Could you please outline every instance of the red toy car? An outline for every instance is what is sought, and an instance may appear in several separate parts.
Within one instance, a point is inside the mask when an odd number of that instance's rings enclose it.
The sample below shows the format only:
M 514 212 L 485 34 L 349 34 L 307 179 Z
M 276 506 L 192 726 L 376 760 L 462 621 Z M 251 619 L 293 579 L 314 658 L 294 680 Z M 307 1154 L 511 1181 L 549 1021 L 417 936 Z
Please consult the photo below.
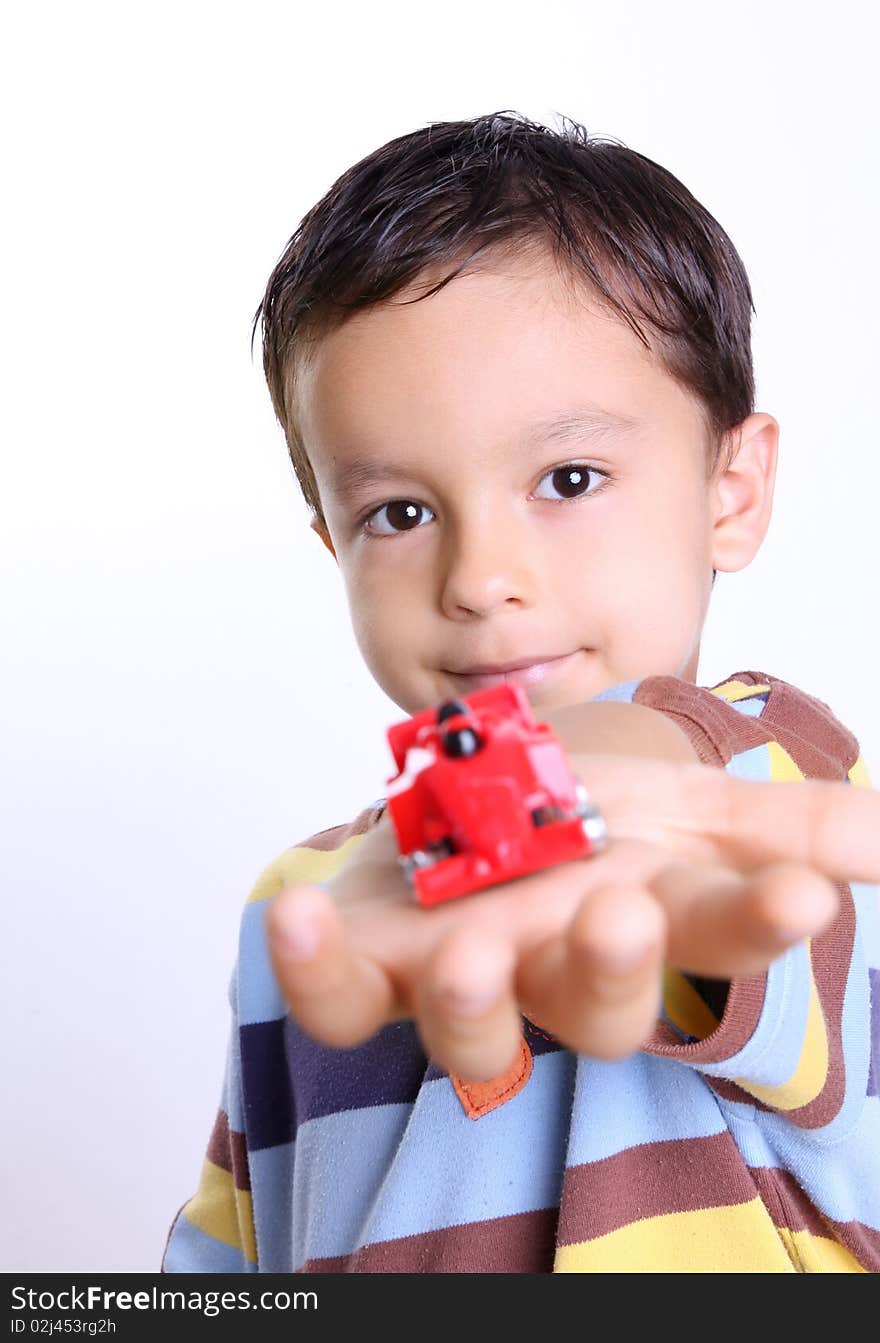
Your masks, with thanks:
M 503 683 L 424 711 L 388 729 L 388 739 L 399 772 L 388 781 L 387 800 L 406 876 L 421 905 L 427 907 L 542 868 L 588 855 L 603 847 L 607 837 L 604 820 L 571 770 L 563 748 L 548 724 L 536 722 L 524 691 L 518 685 Z

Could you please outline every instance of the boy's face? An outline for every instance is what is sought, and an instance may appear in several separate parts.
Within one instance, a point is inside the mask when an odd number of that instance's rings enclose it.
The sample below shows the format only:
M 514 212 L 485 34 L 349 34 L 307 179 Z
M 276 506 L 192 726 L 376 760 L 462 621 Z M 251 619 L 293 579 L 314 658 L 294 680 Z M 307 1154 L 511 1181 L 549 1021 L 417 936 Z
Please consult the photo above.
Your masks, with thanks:
M 551 260 L 535 258 L 462 274 L 432 297 L 405 305 L 400 298 L 356 315 L 321 340 L 298 378 L 297 401 L 303 441 L 316 476 L 332 546 L 345 581 L 357 642 L 377 683 L 408 714 L 507 677 L 523 685 L 537 711 L 582 702 L 615 683 L 660 673 L 696 679 L 701 632 L 711 591 L 718 495 L 708 478 L 705 428 L 698 403 L 662 370 L 627 326 L 566 284 Z

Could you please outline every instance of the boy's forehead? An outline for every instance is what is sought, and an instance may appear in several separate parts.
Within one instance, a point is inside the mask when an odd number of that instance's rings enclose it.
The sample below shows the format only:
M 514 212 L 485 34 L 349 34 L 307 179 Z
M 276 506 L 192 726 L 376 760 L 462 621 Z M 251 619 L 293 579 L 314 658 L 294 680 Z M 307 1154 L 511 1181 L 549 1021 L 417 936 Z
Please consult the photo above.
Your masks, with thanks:
M 295 397 L 299 424 L 307 450 L 320 452 L 322 445 L 353 442 L 381 450 L 385 445 L 373 441 L 395 425 L 421 424 L 427 434 L 434 423 L 448 431 L 513 430 L 521 437 L 573 438 L 578 433 L 623 435 L 665 413 L 699 412 L 692 399 L 622 320 L 583 286 L 565 278 L 554 263 L 533 258 L 466 270 L 435 293 L 423 298 L 430 275 L 393 298 L 351 316 L 317 340 L 297 373 Z

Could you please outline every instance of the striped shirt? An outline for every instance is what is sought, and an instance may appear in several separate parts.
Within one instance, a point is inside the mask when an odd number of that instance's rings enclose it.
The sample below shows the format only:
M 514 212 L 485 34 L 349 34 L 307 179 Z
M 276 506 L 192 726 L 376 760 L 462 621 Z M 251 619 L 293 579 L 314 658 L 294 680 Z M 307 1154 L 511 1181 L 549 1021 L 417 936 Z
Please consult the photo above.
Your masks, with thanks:
M 840 885 L 840 915 L 824 934 L 789 950 L 760 975 L 731 981 L 722 1000 L 704 983 L 667 970 L 662 1014 L 643 1049 L 615 1062 L 575 1055 L 524 1018 L 520 1055 L 505 1076 L 474 1085 L 448 1075 L 425 1056 L 413 1023 L 394 1023 L 350 1051 L 327 1048 L 306 1037 L 288 1015 L 269 966 L 263 922 L 269 900 L 288 883 L 327 881 L 382 813 L 381 803 L 283 853 L 259 878 L 243 913 L 237 969 L 231 986 L 232 1030 L 221 1103 L 196 1192 L 172 1223 L 162 1265 L 165 1272 L 287 1272 L 876 1271 L 880 1266 L 880 907 L 875 886 Z M 825 704 L 771 675 L 744 671 L 709 689 L 664 675 L 626 683 L 596 697 L 636 702 L 663 711 L 684 729 L 702 761 L 752 780 L 830 779 L 869 786 L 856 741 Z

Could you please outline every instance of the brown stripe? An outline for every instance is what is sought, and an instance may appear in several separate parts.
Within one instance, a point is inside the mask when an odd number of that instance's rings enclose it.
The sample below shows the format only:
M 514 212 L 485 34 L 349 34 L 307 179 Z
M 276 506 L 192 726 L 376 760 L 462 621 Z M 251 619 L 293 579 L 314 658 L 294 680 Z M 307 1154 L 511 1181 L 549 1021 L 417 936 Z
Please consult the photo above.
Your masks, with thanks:
M 649 677 L 638 687 L 634 700 L 668 713 L 686 730 L 702 760 L 722 765 L 740 751 L 775 739 L 806 777 L 842 781 L 860 754 L 856 738 L 837 720 L 828 705 L 778 678 L 760 672 L 744 671 L 727 678 L 749 685 L 771 685 L 760 719 L 749 718 L 719 696 L 674 677 Z M 812 967 L 828 1036 L 830 1068 L 820 1095 L 802 1109 L 786 1112 L 788 1118 L 805 1129 L 826 1126 L 838 1112 L 846 1091 L 841 1029 L 842 1007 L 854 935 L 854 909 L 849 886 L 838 884 L 842 911 L 832 927 L 812 944 Z M 676 1057 L 693 1064 L 721 1061 L 738 1053 L 755 1029 L 763 1002 L 765 975 L 731 983 L 727 1007 L 719 1029 L 704 1041 L 682 1046 L 669 1028 L 659 1023 L 646 1048 L 653 1053 Z M 709 1079 L 719 1095 L 769 1109 L 729 1080 Z M 740 1016 L 735 1029 L 729 1023 Z
M 704 1079 L 718 1096 L 724 1099 L 749 1105 L 755 1109 L 770 1113 L 773 1108 L 760 1101 L 745 1089 L 726 1079 L 706 1076 Z
M 786 683 L 769 678 L 773 684 L 760 720 L 807 777 L 829 780 L 844 780 L 859 754 L 858 742 L 853 734 L 838 721 L 825 703 Z
M 604 1235 L 641 1220 L 662 1215 L 743 1204 L 755 1200 L 756 1190 L 729 1131 L 712 1136 L 646 1143 L 599 1161 L 572 1167 L 566 1171 L 558 1236 L 560 1245 L 574 1244 Z
M 231 1155 L 229 1144 L 229 1134 L 228 1117 L 223 1110 L 219 1110 L 210 1137 L 206 1155 L 211 1162 L 221 1168 L 231 1173 L 232 1168 Z
M 646 1052 L 678 1059 L 693 1065 L 722 1062 L 736 1054 L 752 1036 L 760 1018 L 765 996 L 766 972 L 759 975 L 732 980 L 729 986 L 725 1012 L 717 1029 L 702 1040 L 684 1044 L 669 1026 L 662 1022 L 657 1022 L 651 1036 L 643 1047 Z M 737 1099 L 753 1099 L 739 1091 Z
M 880 1272 L 880 1231 L 855 1221 L 843 1223 L 829 1221 L 828 1225 L 832 1229 L 834 1238 L 847 1249 L 866 1271 L 874 1273 Z
M 353 1255 L 309 1260 L 300 1271 L 315 1273 L 552 1273 L 555 1250 L 555 1234 L 558 1210 L 554 1208 L 452 1227 L 366 1246 Z
M 800 1127 L 808 1129 L 823 1127 L 832 1121 L 839 1111 L 845 1096 L 846 1071 L 842 1037 L 843 1002 L 852 955 L 855 931 L 855 906 L 849 886 L 837 884 L 840 900 L 840 911 L 833 925 L 820 937 L 811 942 L 811 957 L 814 977 L 825 1023 L 828 1042 L 828 1070 L 825 1084 L 817 1097 L 805 1106 L 786 1112 L 786 1117 Z
M 349 839 L 367 832 L 379 820 L 385 809 L 384 801 L 363 809 L 352 821 L 326 829 L 311 836 L 295 847 L 306 847 L 320 851 L 332 851 L 339 848 Z
M 829 930 L 811 943 L 811 960 L 826 1032 L 828 1047 L 828 1063 L 825 1083 L 817 1096 L 804 1106 L 784 1112 L 786 1119 L 802 1129 L 815 1129 L 827 1125 L 835 1118 L 845 1098 L 846 1070 L 842 1036 L 842 1012 L 855 931 L 855 907 L 849 886 L 837 884 L 841 900 L 839 916 Z M 766 1112 L 774 1108 L 752 1096 L 748 1091 L 725 1079 L 707 1078 L 708 1082 L 722 1098 L 751 1104 L 755 1108 Z
M 813 1129 L 825 1126 L 833 1120 L 844 1100 L 846 1075 L 842 1036 L 842 1011 L 855 930 L 855 907 L 849 886 L 837 884 L 841 900 L 839 917 L 824 935 L 812 941 L 811 950 L 813 973 L 825 1025 L 828 1048 L 828 1065 L 825 1083 L 817 1096 L 805 1106 L 784 1112 L 786 1119 L 801 1128 Z M 683 1046 L 668 1026 L 659 1022 L 645 1048 L 647 1052 L 677 1058 L 692 1064 L 721 1061 L 735 1054 L 752 1034 L 763 999 L 740 1004 L 740 995 L 750 996 L 754 985 L 766 978 L 762 976 L 752 980 L 736 980 L 731 983 L 727 1011 L 719 1029 L 703 1041 Z M 706 1081 L 720 1097 L 749 1105 L 766 1113 L 774 1109 L 729 1079 L 706 1077 Z M 734 1032 L 727 1021 L 743 1012 Z
M 760 720 L 745 715 L 727 701 L 706 689 L 672 676 L 651 676 L 642 681 L 633 696 L 633 702 L 666 713 L 686 734 L 702 763 L 723 767 L 738 753 L 766 743 L 770 739 Z M 747 673 L 726 679 L 745 679 Z
M 222 1109 L 218 1113 L 209 1141 L 206 1156 L 214 1164 L 232 1174 L 234 1186 L 238 1189 L 247 1191 L 251 1188 L 245 1135 L 229 1128 L 228 1117 Z
M 880 1271 L 880 1231 L 855 1221 L 839 1222 L 824 1216 L 814 1206 L 803 1189 L 789 1172 L 777 1169 L 753 1168 L 752 1173 L 762 1199 L 769 1210 L 775 1225 L 795 1231 L 803 1231 L 835 1240 L 845 1247 L 863 1268 L 870 1272 Z
M 751 1170 L 760 1196 L 770 1212 L 776 1226 L 787 1228 L 792 1231 L 808 1231 L 813 1234 L 829 1235 L 829 1224 L 816 1208 L 790 1173 L 781 1169 L 757 1167 Z
M 771 675 L 748 671 L 736 672 L 709 690 L 670 676 L 647 677 L 637 688 L 632 701 L 668 714 L 686 733 L 703 763 L 725 766 L 734 755 L 770 741 L 777 741 L 807 778 L 843 780 L 859 756 L 857 738 L 836 718 L 828 705 L 798 688 Z M 770 690 L 760 717 L 753 719 L 711 691 L 733 679 L 748 685 L 769 684 Z

